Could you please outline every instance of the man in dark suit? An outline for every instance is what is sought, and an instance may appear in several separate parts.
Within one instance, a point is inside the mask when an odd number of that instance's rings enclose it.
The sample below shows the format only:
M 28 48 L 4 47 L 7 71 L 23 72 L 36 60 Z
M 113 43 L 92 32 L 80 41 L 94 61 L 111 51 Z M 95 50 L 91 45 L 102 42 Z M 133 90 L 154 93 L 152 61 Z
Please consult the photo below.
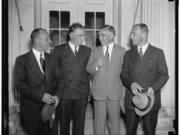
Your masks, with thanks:
M 85 32 L 84 28 L 85 27 L 78 23 L 75 23 L 70 26 L 69 31 L 69 40 L 67 43 L 57 46 L 54 50 L 52 56 L 51 63 L 55 63 L 59 65 L 63 78 L 61 86 L 61 88 L 57 89 L 59 96 L 60 103 L 58 116 L 60 120 L 60 129 L 61 135 L 69 135 L 70 133 L 70 123 L 72 117 L 73 125 L 73 129 L 72 134 L 75 135 L 83 135 L 84 133 L 85 117 L 88 100 L 89 90 L 90 90 L 88 74 L 86 70 L 86 66 L 88 62 L 90 55 L 91 49 L 83 45 Z M 51 69 L 52 74 L 56 74 L 53 69 Z M 55 80 L 52 77 L 55 75 L 51 75 L 51 80 Z M 56 67 L 52 66 L 52 68 Z
M 134 107 L 132 103 L 132 97 L 137 94 L 141 92 L 142 93 L 148 92 L 149 93 L 154 93 L 155 97 L 155 102 L 150 112 L 144 116 L 141 117 L 142 122 L 143 124 L 143 128 L 145 135 L 155 135 L 155 131 L 157 123 L 158 116 L 158 112 L 161 106 L 161 96 L 160 98 L 161 89 L 166 83 L 169 77 L 168 74 L 168 70 L 164 55 L 163 50 L 157 48 L 148 43 L 148 28 L 146 24 L 136 24 L 133 28 L 131 37 L 133 41 L 133 44 L 137 46 L 133 48 L 135 49 L 130 50 L 125 53 L 121 76 L 123 83 L 127 88 L 125 98 L 125 104 L 127 123 L 127 135 L 136 135 L 138 123 L 139 123 L 140 117 L 139 117 L 135 114 Z
M 57 96 L 53 96 L 49 93 L 47 92 L 49 91 L 46 79 L 46 72 L 48 69 L 48 62 L 49 56 L 46 52 L 49 48 L 49 36 L 48 32 L 44 29 L 40 28 L 36 28 L 38 29 L 33 30 L 31 34 L 31 39 L 33 48 L 32 49 L 32 50 L 25 54 L 17 57 L 15 64 L 15 85 L 17 89 L 20 93 L 20 109 L 21 123 L 25 130 L 27 134 L 28 135 L 42 135 L 40 134 L 46 135 L 47 132 L 42 132 L 46 130 L 44 130 L 44 126 L 46 126 L 41 123 L 41 110 L 44 104 L 51 104 L 55 102 L 56 107 L 59 101 Z

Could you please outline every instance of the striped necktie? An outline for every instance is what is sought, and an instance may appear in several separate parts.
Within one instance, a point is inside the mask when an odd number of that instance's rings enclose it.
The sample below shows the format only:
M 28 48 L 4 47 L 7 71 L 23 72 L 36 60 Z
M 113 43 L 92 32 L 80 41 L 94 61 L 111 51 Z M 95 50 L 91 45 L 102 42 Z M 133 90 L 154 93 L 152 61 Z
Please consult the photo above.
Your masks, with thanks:
M 43 58 L 43 54 L 41 52 L 40 57 L 40 61 L 41 67 L 44 73 L 45 73 L 45 59 Z
M 108 48 L 106 50 L 105 57 L 109 62 L 109 46 L 105 47 Z

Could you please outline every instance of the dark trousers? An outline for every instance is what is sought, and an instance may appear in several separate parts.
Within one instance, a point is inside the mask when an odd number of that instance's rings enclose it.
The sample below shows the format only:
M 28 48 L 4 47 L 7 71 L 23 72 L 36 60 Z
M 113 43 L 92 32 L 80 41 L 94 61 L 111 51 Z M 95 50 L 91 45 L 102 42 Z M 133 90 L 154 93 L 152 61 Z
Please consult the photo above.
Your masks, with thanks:
M 52 128 L 50 129 L 48 124 L 45 124 L 40 121 L 42 120 L 35 118 L 37 119 L 33 119 L 33 118 L 28 120 L 22 119 L 21 120 L 21 125 L 23 126 L 24 130 L 27 134 L 28 135 L 58 135 L 58 131 L 57 124 Z
M 61 135 L 70 135 L 70 124 L 71 118 L 73 123 L 72 135 L 84 135 L 84 129 L 85 121 L 86 109 L 88 101 L 88 98 L 83 98 L 85 99 L 71 100 L 67 100 L 63 99 L 61 102 L 59 110 L 60 114 L 59 115 L 60 125 L 60 129 Z
M 144 116 L 141 117 L 137 116 L 133 110 L 130 110 L 126 109 L 126 113 L 127 127 L 127 135 L 135 135 L 137 134 L 137 130 L 138 124 L 141 118 L 142 122 L 142 124 L 144 132 L 144 135 L 155 135 L 155 133 L 158 117 L 158 111 L 159 110 L 150 112 Z

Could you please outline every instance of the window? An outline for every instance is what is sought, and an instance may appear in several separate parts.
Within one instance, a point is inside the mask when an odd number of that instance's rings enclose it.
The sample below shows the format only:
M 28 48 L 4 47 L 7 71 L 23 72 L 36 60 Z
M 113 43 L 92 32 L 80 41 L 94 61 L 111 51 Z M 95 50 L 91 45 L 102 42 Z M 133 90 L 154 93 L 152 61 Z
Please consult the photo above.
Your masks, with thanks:
M 105 24 L 105 13 L 103 12 L 85 12 L 85 26 L 86 30 L 85 35 L 85 41 L 87 45 L 92 47 L 92 48 L 96 46 L 99 46 L 100 44 L 98 37 L 98 33 L 100 28 Z
M 49 16 L 50 20 L 49 24 L 50 36 L 52 42 L 50 46 L 53 48 L 57 45 L 60 44 L 65 43 L 67 38 L 68 29 L 70 25 L 70 12 L 68 11 L 49 11 Z

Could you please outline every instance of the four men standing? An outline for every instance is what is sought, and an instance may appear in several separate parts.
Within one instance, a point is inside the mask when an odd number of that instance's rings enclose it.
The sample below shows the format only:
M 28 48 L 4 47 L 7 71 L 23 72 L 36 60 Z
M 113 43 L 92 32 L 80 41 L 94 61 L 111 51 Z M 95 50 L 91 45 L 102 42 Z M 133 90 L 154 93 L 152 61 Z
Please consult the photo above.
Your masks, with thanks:
M 42 29 L 36 29 L 32 32 L 31 37 L 33 48 L 30 52 L 17 58 L 15 66 L 15 80 L 16 88 L 20 91 L 21 97 L 21 113 L 22 123 L 28 135 L 40 135 L 43 125 L 40 120 L 40 113 L 43 105 L 55 103 L 56 109 L 56 118 L 60 123 L 60 127 L 61 135 L 70 135 L 70 123 L 72 118 L 73 126 L 72 135 L 84 135 L 84 130 L 86 110 L 90 88 L 89 83 L 89 76 L 88 72 L 93 75 L 93 82 L 91 88 L 91 92 L 94 99 L 95 111 L 95 135 L 105 135 L 106 127 L 108 124 L 110 135 L 119 135 L 120 119 L 120 100 L 126 87 L 125 103 L 127 126 L 127 135 L 135 135 L 137 131 L 137 126 L 140 119 L 134 112 L 134 107 L 132 103 L 132 99 L 133 95 L 138 95 L 138 93 L 153 93 L 155 96 L 155 103 L 151 111 L 146 115 L 142 117 L 145 135 L 155 135 L 155 131 L 158 115 L 158 111 L 160 107 L 160 90 L 168 80 L 168 71 L 163 51 L 152 46 L 148 42 L 148 27 L 144 24 L 138 24 L 133 27 L 131 39 L 137 47 L 126 52 L 124 48 L 115 44 L 114 41 L 115 31 L 114 26 L 106 25 L 101 28 L 99 32 L 99 38 L 102 46 L 96 48 L 91 51 L 91 49 L 83 45 L 85 32 L 85 27 L 78 23 L 75 23 L 70 26 L 68 35 L 69 37 L 68 42 L 56 47 L 50 59 L 45 52 L 49 47 L 49 36 L 46 30 Z M 57 128 L 55 128 L 52 134 L 57 134 Z

